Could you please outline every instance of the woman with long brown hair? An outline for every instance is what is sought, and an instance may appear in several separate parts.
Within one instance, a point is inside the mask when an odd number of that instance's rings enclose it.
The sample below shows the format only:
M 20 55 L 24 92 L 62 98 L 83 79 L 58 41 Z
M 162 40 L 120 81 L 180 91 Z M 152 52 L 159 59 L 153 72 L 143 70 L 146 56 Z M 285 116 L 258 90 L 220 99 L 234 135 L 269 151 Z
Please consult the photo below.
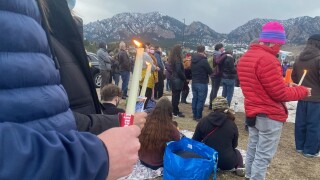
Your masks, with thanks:
M 172 117 L 173 119 L 171 102 L 166 97 L 162 97 L 157 103 L 155 107 L 152 112 L 148 116 L 144 127 L 139 138 L 141 145 L 139 152 L 139 158 L 142 164 L 147 167 L 155 170 L 163 166 L 163 158 L 166 142 L 180 140 L 180 134 L 176 127 L 173 124 Z
M 184 72 L 183 62 L 182 61 L 182 52 L 181 45 L 175 45 L 171 50 L 169 58 L 169 61 L 172 67 L 172 77 L 171 81 L 172 95 L 172 102 L 173 112 L 173 116 L 178 117 L 186 117 L 179 111 L 179 107 L 178 107 L 180 99 L 180 95 L 183 88 L 184 83 L 186 79 Z

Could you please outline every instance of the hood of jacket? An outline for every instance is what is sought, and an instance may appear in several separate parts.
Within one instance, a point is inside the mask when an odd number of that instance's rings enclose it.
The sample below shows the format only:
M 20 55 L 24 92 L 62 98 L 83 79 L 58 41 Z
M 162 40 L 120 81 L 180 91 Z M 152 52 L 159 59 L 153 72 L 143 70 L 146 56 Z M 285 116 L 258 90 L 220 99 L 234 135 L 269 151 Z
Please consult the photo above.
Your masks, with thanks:
M 200 54 L 197 53 L 193 55 L 191 61 L 192 64 L 195 64 L 201 61 L 202 60 L 207 60 L 207 57 L 204 56 Z
M 307 46 L 301 54 L 300 53 L 299 59 L 302 61 L 306 61 L 311 60 L 315 58 L 320 56 L 320 50 L 318 48 L 311 46 Z
M 218 127 L 223 125 L 225 121 L 226 122 L 228 119 L 228 118 L 226 114 L 221 112 L 211 112 L 210 114 L 203 118 L 203 121 L 207 121 L 214 126 L 218 126 Z

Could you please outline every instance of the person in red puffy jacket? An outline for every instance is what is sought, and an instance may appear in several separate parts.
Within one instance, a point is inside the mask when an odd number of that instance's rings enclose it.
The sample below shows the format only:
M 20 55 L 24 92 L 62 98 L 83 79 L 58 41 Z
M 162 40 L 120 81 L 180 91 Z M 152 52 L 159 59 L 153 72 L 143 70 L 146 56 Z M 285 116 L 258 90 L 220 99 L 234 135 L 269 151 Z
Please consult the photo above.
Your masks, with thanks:
M 247 122 L 249 126 L 249 136 L 246 159 L 246 178 L 255 179 L 265 179 L 266 169 L 276 151 L 281 134 L 282 127 L 288 116 L 288 112 L 284 102 L 299 100 L 311 95 L 311 89 L 293 84 L 289 87 L 285 82 L 282 76 L 282 71 L 280 63 L 275 55 L 279 53 L 282 45 L 285 44 L 286 37 L 284 27 L 278 22 L 270 22 L 263 25 L 258 44 L 253 44 L 240 60 L 237 67 L 240 83 L 244 96 L 245 109 Z

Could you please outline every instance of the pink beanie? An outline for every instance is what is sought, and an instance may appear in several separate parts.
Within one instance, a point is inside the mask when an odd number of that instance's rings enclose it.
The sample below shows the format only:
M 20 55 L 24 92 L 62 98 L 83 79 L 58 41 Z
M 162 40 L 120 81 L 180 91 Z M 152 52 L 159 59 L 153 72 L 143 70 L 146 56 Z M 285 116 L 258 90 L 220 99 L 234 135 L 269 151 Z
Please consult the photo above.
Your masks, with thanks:
M 278 44 L 285 44 L 286 38 L 285 30 L 283 26 L 283 25 L 278 22 L 274 21 L 275 22 L 269 22 L 263 25 L 262 30 L 262 31 L 260 34 L 259 41 L 262 42 L 266 42 Z

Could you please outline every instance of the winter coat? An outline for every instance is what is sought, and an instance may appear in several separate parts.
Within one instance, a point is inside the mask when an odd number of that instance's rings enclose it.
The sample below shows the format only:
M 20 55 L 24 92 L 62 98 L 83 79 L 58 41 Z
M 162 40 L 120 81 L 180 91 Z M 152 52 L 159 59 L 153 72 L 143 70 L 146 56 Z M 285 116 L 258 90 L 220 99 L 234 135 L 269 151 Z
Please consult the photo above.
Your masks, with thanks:
M 164 72 L 164 64 L 161 58 L 161 52 L 159 51 L 155 51 L 155 54 L 154 55 L 157 60 L 157 64 L 161 71 Z
M 172 76 L 172 67 L 170 63 L 169 62 L 165 62 L 166 75 L 166 79 L 169 80 L 171 80 Z
M 205 84 L 209 83 L 209 76 L 212 72 L 212 68 L 210 66 L 206 57 L 200 54 L 195 54 L 192 56 L 191 63 L 192 83 L 196 83 Z
M 174 60 L 174 63 L 170 66 L 172 66 L 172 70 L 171 85 L 172 90 L 182 90 L 184 83 L 184 82 L 186 79 L 184 72 L 184 68 L 181 60 Z
M 225 113 L 219 112 L 211 112 L 208 116 L 204 117 L 197 125 L 192 139 L 200 142 L 211 132 L 216 128 L 217 128 L 213 133 L 208 136 L 204 142 L 205 144 L 214 149 L 218 152 L 218 157 L 219 159 L 218 164 L 218 168 L 225 170 L 230 170 L 234 168 L 237 164 L 237 157 L 235 149 L 238 144 L 238 129 L 234 121 L 230 120 Z
M 319 49 L 311 46 L 307 46 L 304 51 L 300 54 L 299 58 L 296 60 L 293 67 L 292 78 L 293 81 L 298 84 L 303 74 L 304 70 L 307 70 L 307 73 L 301 85 L 312 88 L 312 95 L 303 99 L 304 101 L 319 102 L 320 102 L 320 51 Z
M 144 85 L 143 84 L 144 79 L 146 74 L 147 68 L 146 62 L 151 63 L 151 72 L 148 82 L 147 87 L 152 89 L 153 88 L 155 84 L 158 79 L 157 72 L 155 71 L 155 67 L 154 62 L 150 55 L 148 53 L 144 53 L 143 56 L 143 67 L 141 77 L 142 77 L 139 83 L 140 86 Z
M 51 31 L 52 29 L 51 43 L 60 66 L 59 70 L 60 72 L 61 82 L 67 92 L 71 110 L 72 110 L 75 118 L 78 131 L 83 131 L 90 132 L 94 134 L 99 134 L 108 129 L 119 126 L 118 116 L 101 115 L 101 108 L 96 91 L 87 61 L 87 56 L 84 48 L 82 39 L 78 32 L 78 31 L 68 8 L 62 8 L 64 1 L 60 0 L 58 1 L 47 1 L 49 13 L 47 18 Z
M 213 73 L 209 76 L 212 77 L 216 77 L 221 78 L 222 74 L 221 70 L 222 68 L 222 63 L 225 58 L 226 58 L 226 54 L 223 54 L 219 51 L 214 51 L 213 58 Z
M 15 162 L 2 164 L 0 170 L 0 179 L 49 179 L 94 179 L 106 179 L 108 172 L 108 153 L 100 139 L 89 133 L 82 133 L 75 131 L 75 119 L 69 108 L 68 97 L 63 87 L 60 83 L 59 66 L 53 47 L 49 46 L 51 39 L 45 32 L 49 33 L 48 27 L 44 24 L 43 16 L 36 2 L 31 3 L 27 0 L 0 1 L 0 18 L 3 26 L 0 30 L 0 49 L 2 53 L 0 57 L 1 69 L 0 73 L 6 73 L 0 81 L 0 134 L 1 140 L 0 147 L 1 161 L 6 162 Z M 62 0 L 51 1 L 47 0 L 48 16 L 63 17 L 67 19 L 72 19 L 71 15 L 66 2 Z M 28 164 L 27 166 L 17 166 L 17 163 Z M 75 33 L 80 38 L 79 31 L 75 28 Z M 53 14 L 57 11 L 65 12 L 61 14 Z M 72 20 L 70 25 L 75 25 Z M 66 20 L 60 17 L 61 21 Z M 85 60 L 83 63 L 89 64 Z M 70 166 L 72 164 L 80 166 Z M 4 121 L 15 122 L 10 123 Z
M 103 111 L 104 114 L 113 115 L 118 115 L 118 113 L 124 113 L 125 111 L 123 109 L 119 108 L 113 104 L 111 103 L 103 103 L 104 110 Z
M 120 72 L 125 71 L 129 71 L 130 73 L 131 68 L 131 64 L 130 59 L 126 51 L 122 49 L 121 49 L 118 55 L 119 66 L 119 70 Z
M 292 87 L 288 87 L 282 76 L 281 64 L 275 56 L 277 52 L 275 52 L 269 47 L 264 45 L 254 44 L 250 48 L 241 58 L 237 66 L 239 80 L 244 96 L 245 111 L 247 117 L 255 117 L 259 114 L 266 114 L 268 118 L 281 122 L 285 122 L 288 116 L 288 112 L 284 102 L 291 101 L 300 100 L 306 97 L 308 93 L 307 89 L 303 86 Z
M 100 70 L 104 70 L 111 71 L 111 64 L 112 66 L 111 58 L 108 53 L 106 49 L 102 48 L 101 48 L 97 50 L 97 55 L 99 62 L 99 66 Z
M 236 77 L 236 72 L 237 74 L 236 69 L 234 63 L 235 62 L 234 58 L 230 55 L 228 54 L 222 61 L 221 66 L 221 70 L 222 78 L 225 79 L 235 79 Z
M 14 0 L 10 1 L 1 1 L 0 20 L 2 27 L 0 30 L 0 49 L 1 53 L 0 58 L 0 90 L 0 122 L 6 122 L 23 123 L 40 132 L 44 132 L 52 130 L 61 132 L 65 132 L 76 128 L 74 117 L 70 109 L 67 95 L 61 83 L 58 68 L 58 62 L 53 60 L 48 40 L 45 31 L 41 26 L 42 18 L 36 3 L 31 3 L 26 0 Z

